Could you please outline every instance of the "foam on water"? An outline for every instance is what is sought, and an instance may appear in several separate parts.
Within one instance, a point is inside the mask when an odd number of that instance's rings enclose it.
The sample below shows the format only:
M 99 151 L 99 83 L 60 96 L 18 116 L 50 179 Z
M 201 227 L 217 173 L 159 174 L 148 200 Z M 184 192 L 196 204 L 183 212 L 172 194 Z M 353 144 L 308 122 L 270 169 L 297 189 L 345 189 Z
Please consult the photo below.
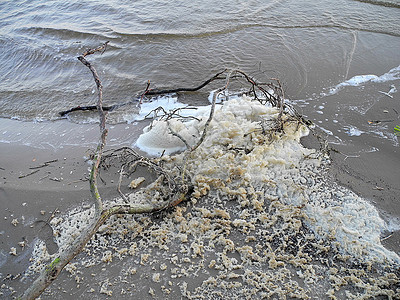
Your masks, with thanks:
M 345 87 L 351 86 L 355 87 L 360 86 L 368 82 L 380 83 L 392 81 L 400 79 L 400 65 L 399 65 L 388 72 L 380 76 L 370 74 L 368 75 L 358 75 L 351 78 L 341 83 L 330 89 L 328 93 L 321 93 L 321 96 L 327 96 L 335 94 Z M 391 91 L 388 93 L 392 93 L 396 91 L 396 89 L 392 87 Z

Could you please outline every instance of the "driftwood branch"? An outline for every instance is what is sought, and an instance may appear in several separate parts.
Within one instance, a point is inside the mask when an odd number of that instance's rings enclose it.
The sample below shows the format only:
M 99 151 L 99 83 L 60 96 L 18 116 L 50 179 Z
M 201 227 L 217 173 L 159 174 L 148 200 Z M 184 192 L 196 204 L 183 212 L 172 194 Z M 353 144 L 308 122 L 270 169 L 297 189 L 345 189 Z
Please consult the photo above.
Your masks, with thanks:
M 222 91 L 226 90 L 229 84 L 232 73 L 233 72 L 231 72 L 227 74 L 226 79 L 226 85 L 220 88 L 214 93 L 213 98 L 212 104 L 211 106 L 209 118 L 207 120 L 204 127 L 203 132 L 200 138 L 196 144 L 192 147 L 188 149 L 190 149 L 190 152 L 192 152 L 199 147 L 204 140 L 207 132 L 207 129 L 213 117 L 215 109 L 216 100 L 218 96 Z
M 220 72 L 219 72 L 209 79 L 204 82 L 198 86 L 194 87 L 187 87 L 171 89 L 160 89 L 150 90 L 145 94 L 151 96 L 157 95 L 172 94 L 180 92 L 191 92 L 198 91 L 212 82 L 216 80 L 225 79 L 225 76 L 220 76 L 228 70 L 226 69 Z
M 225 70 L 218 73 L 213 76 L 198 86 L 194 87 L 183 87 L 172 89 L 150 89 L 150 81 L 148 81 L 145 91 L 133 101 L 103 107 L 103 111 L 112 111 L 123 106 L 131 104 L 139 100 L 139 104 L 141 104 L 143 100 L 144 96 L 154 96 L 161 95 L 172 94 L 180 92 L 192 92 L 197 91 L 201 89 L 209 84 L 214 81 L 223 79 L 227 78 L 221 75 L 227 71 Z M 63 117 L 72 112 L 81 111 L 92 111 L 97 109 L 97 105 L 91 105 L 87 106 L 80 106 L 74 107 L 64 111 L 59 112 L 59 116 Z
M 77 58 L 91 71 L 98 90 L 98 99 L 96 107 L 99 114 L 100 124 L 100 137 L 98 145 L 93 158 L 93 162 L 90 177 L 90 190 L 95 203 L 95 215 L 90 225 L 67 247 L 65 247 L 57 254 L 55 259 L 44 268 L 38 277 L 19 299 L 34 299 L 40 296 L 43 291 L 55 280 L 66 265 L 80 253 L 91 238 L 98 231 L 99 227 L 111 217 L 116 214 L 138 214 L 155 212 L 172 206 L 182 201 L 188 191 L 188 187 L 183 184 L 176 184 L 169 174 L 160 167 L 137 154 L 134 155 L 140 163 L 152 168 L 164 176 L 171 191 L 169 201 L 163 202 L 156 204 L 148 203 L 119 205 L 106 209 L 103 206 L 103 202 L 98 189 L 97 180 L 100 165 L 102 158 L 108 132 L 106 128 L 106 111 L 102 105 L 102 99 L 103 95 L 102 90 L 103 86 L 96 70 L 84 57 L 99 52 L 104 52 L 107 46 L 108 42 L 95 49 L 90 49 Z M 123 170 L 122 168 L 120 180 L 122 180 Z M 126 196 L 123 200 L 127 201 Z
M 241 70 L 225 70 L 218 73 L 197 87 L 191 88 L 182 88 L 162 90 L 151 90 L 149 80 L 144 92 L 140 98 L 150 95 L 156 95 L 174 93 L 186 91 L 197 91 L 215 80 L 225 79 L 225 85 L 214 92 L 210 112 L 199 139 L 192 147 L 180 134 L 175 132 L 170 128 L 171 134 L 181 139 L 187 147 L 183 166 L 177 167 L 182 173 L 178 176 L 173 176 L 156 161 L 143 157 L 130 148 L 126 147 L 120 149 L 105 151 L 107 134 L 106 123 L 107 111 L 125 104 L 119 104 L 110 108 L 103 107 L 103 87 L 97 72 L 90 62 L 86 61 L 86 56 L 105 51 L 108 43 L 108 42 L 95 49 L 89 49 L 77 59 L 91 71 L 98 91 L 98 99 L 95 107 L 99 114 L 100 126 L 100 136 L 97 148 L 92 158 L 92 167 L 90 175 L 90 191 L 95 204 L 95 214 L 90 224 L 68 247 L 64 247 L 56 254 L 56 258 L 44 268 L 37 278 L 21 297 L 23 299 L 35 299 L 56 279 L 64 267 L 81 252 L 92 237 L 105 222 L 112 216 L 116 214 L 139 214 L 156 212 L 177 205 L 184 199 L 191 188 L 188 180 L 185 181 L 186 169 L 185 165 L 188 156 L 202 144 L 206 137 L 208 128 L 214 116 L 216 102 L 218 95 L 227 89 L 232 79 L 244 78 L 251 87 L 249 92 L 254 98 L 262 103 L 268 103 L 279 109 L 279 119 L 281 123 L 281 115 L 287 111 L 299 121 L 303 122 L 300 115 L 290 106 L 284 103 L 283 89 L 279 80 L 274 80 L 278 83 L 259 83 Z M 159 187 L 163 196 L 159 202 L 137 203 L 130 203 L 128 198 L 121 191 L 122 180 L 124 175 L 128 176 L 132 169 L 134 172 L 139 164 L 157 175 L 157 179 L 153 184 L 153 189 Z M 126 204 L 116 205 L 110 208 L 104 208 L 103 201 L 98 190 L 97 181 L 100 166 L 111 165 L 116 161 L 121 165 L 117 189 Z M 166 113 L 164 118 L 166 122 L 177 114 L 177 110 L 172 113 Z M 63 115 L 73 111 L 88 109 L 80 107 L 59 113 Z
M 72 245 L 59 253 L 56 259 L 55 259 L 48 265 L 45 268 L 39 276 L 25 292 L 22 297 L 22 299 L 35 299 L 56 279 L 61 271 L 75 256 L 81 252 L 83 248 L 101 224 L 97 225 L 101 219 L 103 208 L 103 204 L 97 186 L 97 180 L 98 170 L 107 134 L 107 129 L 105 128 L 106 116 L 102 107 L 102 85 L 96 70 L 85 58 L 87 56 L 106 49 L 108 42 L 95 49 L 90 49 L 77 58 L 92 72 L 98 91 L 98 97 L 97 108 L 99 112 L 101 137 L 99 142 L 93 162 L 90 177 L 90 187 L 91 193 L 95 201 L 95 219 L 87 229 L 76 239 Z

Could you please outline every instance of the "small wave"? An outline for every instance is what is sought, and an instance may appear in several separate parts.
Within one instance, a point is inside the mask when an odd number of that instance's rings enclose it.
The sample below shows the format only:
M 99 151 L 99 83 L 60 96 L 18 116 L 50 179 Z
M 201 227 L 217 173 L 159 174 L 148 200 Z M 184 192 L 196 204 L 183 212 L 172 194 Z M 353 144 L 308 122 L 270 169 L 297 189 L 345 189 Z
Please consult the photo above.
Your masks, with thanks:
M 99 31 L 82 31 L 72 27 L 68 28 L 62 27 L 59 28 L 55 27 L 45 27 L 33 26 L 31 27 L 22 27 L 18 30 L 21 32 L 25 32 L 30 34 L 39 35 L 44 35 L 57 36 L 65 40 L 68 39 L 79 39 L 92 38 L 94 37 L 100 39 L 98 40 L 102 40 L 105 38 L 115 38 L 115 36 L 102 32 L 102 34 L 99 34 Z
M 377 5 L 387 7 L 389 7 L 400 8 L 400 4 L 397 2 L 393 1 L 389 1 L 373 0 L 353 0 L 356 1 L 370 4 Z
M 222 35 L 232 33 L 243 30 L 247 28 L 255 27 L 259 27 L 263 25 L 257 24 L 240 24 L 240 25 L 223 28 L 216 30 L 210 30 L 192 31 L 194 32 L 186 31 L 152 31 L 130 32 L 126 32 L 115 30 L 113 32 L 118 35 L 124 37 L 142 38 L 145 37 L 165 39 L 172 39 L 195 38 L 200 38 L 214 36 Z

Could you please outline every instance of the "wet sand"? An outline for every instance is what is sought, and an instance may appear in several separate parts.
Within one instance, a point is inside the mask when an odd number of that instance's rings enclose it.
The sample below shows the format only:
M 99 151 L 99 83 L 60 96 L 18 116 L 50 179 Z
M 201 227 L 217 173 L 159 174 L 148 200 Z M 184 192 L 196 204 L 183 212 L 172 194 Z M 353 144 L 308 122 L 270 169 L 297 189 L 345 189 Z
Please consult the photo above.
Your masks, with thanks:
M 52 232 L 45 222 L 54 214 L 64 213 L 78 206 L 91 204 L 91 198 L 87 179 L 89 165 L 85 160 L 89 146 L 65 146 L 61 149 L 39 149 L 14 143 L 0 143 L 0 174 L 1 178 L 0 189 L 0 238 L 1 242 L 0 263 L 0 271 L 4 285 L 2 291 L 7 297 L 11 296 L 13 289 L 19 293 L 28 285 L 28 281 L 20 282 L 20 276 L 28 266 L 34 240 L 38 237 L 46 242 L 50 253 L 56 251 L 57 247 L 52 238 Z M 340 154 L 333 152 L 330 176 L 340 184 L 349 188 L 375 205 L 385 220 L 397 225 L 400 218 L 399 189 L 398 180 L 400 173 L 398 151 L 388 156 L 382 156 L 383 151 L 366 154 L 356 158 L 345 158 Z M 51 288 L 51 295 L 45 292 L 43 299 L 67 299 L 78 296 L 88 295 L 88 290 L 97 291 L 89 295 L 91 299 L 106 298 L 106 293 L 99 293 L 98 279 L 111 278 L 117 282 L 127 260 L 115 260 L 109 264 L 100 264 L 88 269 L 81 268 L 77 273 L 71 270 L 63 272 Z M 400 255 L 400 231 L 383 233 L 384 246 Z M 106 185 L 100 183 L 100 191 L 104 198 L 116 196 L 116 186 L 117 178 L 105 178 Z M 137 289 L 141 282 L 136 280 L 136 287 L 128 292 L 145 298 L 150 297 L 148 288 Z M 110 129 L 111 140 L 118 140 L 124 131 L 124 124 Z M 97 139 L 95 135 L 98 126 L 94 124 L 86 140 L 88 144 L 95 144 Z M 304 139 L 303 143 L 309 147 L 317 147 L 315 139 L 311 136 Z M 155 297 L 164 297 L 160 291 L 155 291 Z M 16 249 L 16 255 L 10 254 L 12 248 Z M 68 122 L 62 121 L 64 126 L 70 126 Z M 79 277 L 86 279 L 82 282 L 79 281 Z M 117 136 L 113 136 L 113 129 Z M 121 146 L 130 144 L 127 142 Z M 53 126 L 51 122 L 48 126 Z

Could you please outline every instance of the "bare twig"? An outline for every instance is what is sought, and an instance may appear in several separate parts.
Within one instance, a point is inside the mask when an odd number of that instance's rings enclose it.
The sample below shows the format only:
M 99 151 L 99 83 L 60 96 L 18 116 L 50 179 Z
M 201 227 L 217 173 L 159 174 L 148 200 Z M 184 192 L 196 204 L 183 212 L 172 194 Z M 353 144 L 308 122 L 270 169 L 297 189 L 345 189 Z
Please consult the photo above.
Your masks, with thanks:
M 42 164 L 38 166 L 31 167 L 28 169 L 37 169 L 41 168 L 46 167 L 51 163 L 56 162 L 59 160 L 57 159 L 53 160 L 47 161 Z
M 72 112 L 79 111 L 92 111 L 97 109 L 97 106 L 95 105 L 91 105 L 87 106 L 79 106 L 63 111 L 59 112 L 59 115 L 62 117 Z M 120 106 L 116 105 L 113 105 L 111 106 L 107 106 L 103 107 L 103 111 L 111 111 Z
M 200 138 L 196 144 L 192 147 L 190 148 L 190 152 L 192 152 L 198 148 L 204 140 L 207 132 L 207 129 L 213 117 L 215 109 L 216 99 L 218 95 L 228 87 L 230 81 L 230 77 L 232 73 L 233 72 L 229 72 L 226 77 L 226 82 L 225 86 L 222 87 L 217 90 L 214 94 L 209 117 L 206 122 L 204 126 L 203 132 Z
M 167 120 L 167 125 L 169 130 L 172 135 L 180 139 L 185 145 L 187 149 L 190 149 L 191 148 L 187 141 L 178 133 L 176 132 L 171 128 L 169 120 Z
M 21 175 L 17 178 L 21 179 L 27 177 L 36 173 L 40 171 L 41 170 L 36 170 L 32 172 L 24 175 Z
M 197 91 L 201 89 L 215 80 L 221 79 L 225 79 L 219 75 L 221 75 L 227 71 L 227 69 L 224 70 L 218 73 L 200 85 L 196 87 L 190 88 L 191 87 L 181 88 L 172 89 L 158 90 L 151 90 L 147 92 L 147 95 L 154 95 L 167 94 L 171 94 L 181 92 L 190 92 Z
M 381 238 L 381 242 L 386 240 L 393 236 L 393 232 L 391 233 L 385 237 Z
M 140 98 L 139 105 L 141 105 L 144 97 L 149 91 L 150 83 L 150 79 L 149 81 L 148 79 L 146 88 L 145 90 L 142 94 Z
M 100 125 L 100 132 L 101 136 L 97 148 L 93 163 L 92 169 L 90 175 L 90 187 L 92 195 L 95 200 L 96 210 L 96 217 L 102 210 L 103 204 L 98 190 L 97 183 L 98 170 L 101 159 L 102 153 L 105 146 L 108 131 L 105 126 L 106 120 L 106 115 L 103 109 L 102 105 L 103 87 L 99 77 L 95 68 L 84 58 L 87 56 L 95 53 L 106 49 L 108 41 L 101 46 L 95 49 L 89 50 L 82 55 L 77 58 L 84 64 L 84 65 L 88 67 L 92 74 L 98 90 L 98 96 L 97 109 L 99 113 Z
M 124 166 L 123 164 L 120 170 L 120 173 L 118 185 L 117 190 L 125 202 L 125 203 L 129 203 L 129 201 L 127 197 L 121 192 L 121 186 L 122 180 L 124 173 Z
M 35 299 L 56 279 L 62 270 L 76 255 L 80 253 L 86 244 L 104 221 L 98 226 L 99 222 L 103 213 L 103 204 L 97 186 L 97 178 L 99 165 L 101 160 L 102 152 L 104 148 L 107 134 L 107 130 L 105 127 L 106 116 L 102 107 L 102 85 L 96 70 L 85 58 L 85 56 L 101 51 L 105 50 L 108 43 L 108 42 L 93 50 L 89 50 L 77 58 L 91 71 L 98 89 L 98 97 L 97 108 L 99 112 L 101 137 L 99 142 L 93 162 L 90 178 L 90 185 L 91 193 L 95 201 L 95 217 L 92 223 L 73 243 L 70 247 L 59 253 L 57 258 L 48 265 L 39 276 L 25 292 L 22 296 L 22 299 Z

